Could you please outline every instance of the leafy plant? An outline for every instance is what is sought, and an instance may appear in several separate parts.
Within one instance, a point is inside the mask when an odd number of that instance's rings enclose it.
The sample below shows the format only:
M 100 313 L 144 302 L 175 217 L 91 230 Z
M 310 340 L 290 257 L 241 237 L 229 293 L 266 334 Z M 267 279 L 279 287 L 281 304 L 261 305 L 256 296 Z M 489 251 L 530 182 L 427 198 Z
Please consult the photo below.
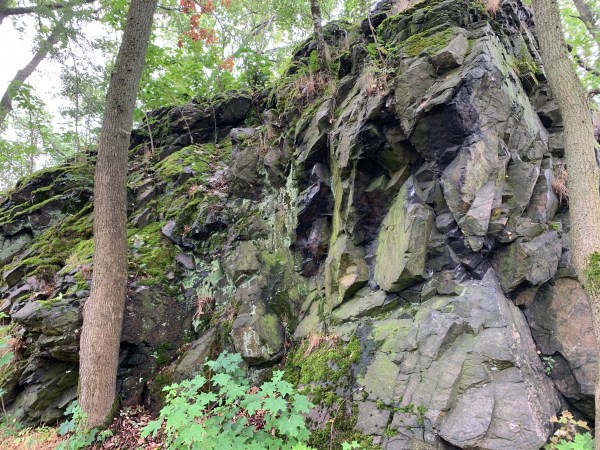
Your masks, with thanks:
M 554 367 L 555 361 L 553 357 L 551 356 L 542 356 L 541 358 L 547 375 L 550 375 Z
M 87 417 L 75 399 L 67 408 L 65 414 L 72 417 L 61 424 L 57 430 L 58 436 L 69 436 L 68 439 L 58 444 L 55 450 L 78 450 L 86 448 L 96 442 L 102 442 L 107 436 L 106 432 L 99 433 L 99 430 L 95 428 L 90 430 L 85 427 Z
M 0 368 L 8 364 L 14 355 L 12 351 L 7 351 L 9 344 L 10 336 L 6 335 L 0 337 Z M 0 320 L 1 320 L 7 317 L 6 313 L 0 312 Z M 2 395 L 2 389 L 0 389 L 0 395 Z
M 10 335 L 4 331 L 9 327 L 0 327 L 0 371 L 3 367 L 8 365 L 14 356 L 14 352 L 10 348 Z M 6 423 L 8 423 L 8 418 L 6 413 L 5 408 L 3 397 L 6 393 L 6 390 L 0 385 L 0 402 Z M 4 313 L 0 312 L 0 321 L 8 316 Z
M 282 379 L 283 371 L 275 371 L 271 380 L 258 387 L 249 384 L 241 367 L 242 360 L 240 355 L 223 352 L 217 360 L 206 362 L 208 376 L 198 375 L 194 379 L 166 386 L 163 390 L 167 392 L 166 403 L 160 413 L 159 419 L 148 424 L 142 433 L 142 437 L 161 435 L 166 446 L 171 449 L 221 449 L 256 448 L 301 449 L 310 436 L 302 414 L 307 413 L 312 406 L 306 396 L 297 393 L 292 385 Z
M 582 420 L 576 420 L 570 412 L 565 410 L 561 413 L 560 418 L 555 416 L 550 419 L 552 423 L 560 424 L 560 427 L 556 430 L 549 443 L 544 446 L 544 449 L 551 450 L 594 450 L 594 439 L 589 431 L 590 429 L 586 422 Z M 587 430 L 584 432 L 581 430 Z

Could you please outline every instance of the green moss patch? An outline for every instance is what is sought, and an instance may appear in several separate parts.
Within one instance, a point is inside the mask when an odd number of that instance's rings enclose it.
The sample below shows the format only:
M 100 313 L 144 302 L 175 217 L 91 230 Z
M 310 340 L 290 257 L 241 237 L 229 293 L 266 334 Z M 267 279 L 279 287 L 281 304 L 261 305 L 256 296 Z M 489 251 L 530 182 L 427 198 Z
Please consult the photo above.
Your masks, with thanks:
M 585 280 L 591 290 L 596 293 L 600 292 L 600 253 L 595 252 L 589 255 L 588 260 L 587 267 L 585 271 Z
M 435 29 L 413 35 L 400 44 L 401 48 L 407 56 L 416 57 L 425 52 L 430 54 L 434 54 L 441 50 L 450 43 L 454 35 L 454 32 L 452 28 L 445 28 L 441 31 L 435 32 Z
M 37 237 L 32 246 L 32 251 L 26 258 L 14 261 L 4 267 L 5 272 L 19 267 L 23 269 L 25 275 L 37 275 L 47 279 L 51 278 L 68 263 L 70 257 L 78 251 L 80 257 L 83 252 L 89 252 L 92 235 L 92 205 L 88 204 L 76 214 L 68 216 L 56 225 L 49 228 L 44 233 Z
M 336 384 L 352 375 L 352 366 L 360 360 L 361 351 L 360 342 L 357 337 L 352 337 L 347 344 L 339 340 L 333 344 L 325 341 L 311 352 L 307 351 L 311 343 L 307 341 L 289 354 L 286 363 L 286 375 L 293 384 L 307 385 L 314 383 Z
M 177 252 L 177 248 L 169 242 L 167 238 L 162 234 L 160 223 L 154 222 L 139 230 L 130 230 L 129 234 L 128 244 L 131 254 L 129 264 L 130 269 L 133 273 L 137 274 L 140 284 L 147 285 L 161 285 L 168 286 L 167 274 L 174 269 L 174 262 Z

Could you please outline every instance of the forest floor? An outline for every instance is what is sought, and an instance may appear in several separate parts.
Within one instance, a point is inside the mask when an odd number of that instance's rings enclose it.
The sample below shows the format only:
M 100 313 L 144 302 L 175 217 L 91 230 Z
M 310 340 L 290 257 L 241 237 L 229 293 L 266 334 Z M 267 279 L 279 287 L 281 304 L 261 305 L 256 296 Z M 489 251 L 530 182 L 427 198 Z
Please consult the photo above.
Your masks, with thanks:
M 149 412 L 140 406 L 122 409 L 104 434 L 104 440 L 85 447 L 92 450 L 104 450 L 137 449 L 152 450 L 162 448 L 160 443 L 150 442 L 146 439 L 141 438 L 142 430 L 153 418 Z M 65 442 L 68 436 L 59 436 L 58 428 L 45 426 L 35 428 L 27 427 L 17 423 L 8 425 L 3 420 L 0 424 L 0 450 L 54 450 L 61 442 Z

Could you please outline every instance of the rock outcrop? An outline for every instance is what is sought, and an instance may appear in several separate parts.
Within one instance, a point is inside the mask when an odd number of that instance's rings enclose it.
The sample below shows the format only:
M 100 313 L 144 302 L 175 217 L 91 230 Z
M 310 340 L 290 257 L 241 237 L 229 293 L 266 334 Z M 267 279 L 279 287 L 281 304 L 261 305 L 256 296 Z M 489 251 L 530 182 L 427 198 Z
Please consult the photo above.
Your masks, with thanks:
M 318 447 L 318 430 L 341 412 L 348 419 L 338 437 L 353 436 L 390 450 L 433 448 L 532 449 L 542 447 L 553 430 L 549 419 L 565 404 L 592 419 L 596 357 L 587 301 L 570 267 L 567 210 L 553 191 L 554 173 L 563 169 L 560 115 L 547 85 L 535 43 L 530 12 L 519 0 L 505 0 L 494 17 L 476 0 L 425 0 L 380 4 L 360 27 L 331 23 L 324 31 L 335 56 L 332 71 L 317 78 L 307 63 L 316 43 L 309 39 L 296 50 L 288 73 L 269 92 L 235 93 L 149 113 L 149 123 L 133 133 L 129 173 L 130 278 L 122 341 L 118 389 L 124 402 L 158 404 L 162 385 L 197 374 L 204 360 L 225 349 L 240 352 L 255 380 L 267 377 L 272 366 L 284 363 L 289 379 L 311 394 L 317 405 L 310 417 Z M 0 203 L 0 259 L 3 281 L 0 310 L 10 315 L 10 332 L 21 341 L 12 363 L 0 372 L 7 411 L 25 422 L 55 421 L 76 394 L 79 331 L 93 267 L 91 231 L 91 177 L 93 157 L 89 161 L 48 170 L 18 184 Z M 306 350 L 306 337 L 314 348 Z

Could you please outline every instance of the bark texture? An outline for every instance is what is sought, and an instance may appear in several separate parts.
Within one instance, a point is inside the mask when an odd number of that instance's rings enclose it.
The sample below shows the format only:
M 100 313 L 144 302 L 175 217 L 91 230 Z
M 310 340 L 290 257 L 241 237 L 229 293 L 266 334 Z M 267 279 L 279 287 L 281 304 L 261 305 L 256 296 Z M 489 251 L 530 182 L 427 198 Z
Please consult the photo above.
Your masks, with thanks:
M 24 68 L 18 71 L 4 93 L 0 102 L 0 124 L 2 124 L 8 115 L 13 110 L 12 100 L 22 85 L 37 68 L 41 62 L 45 59 L 53 46 L 58 43 L 63 24 L 58 23 L 54 28 L 48 38 L 42 42 L 30 61 Z
M 596 162 L 594 133 L 587 96 L 571 63 L 561 26 L 559 7 L 556 0 L 533 0 L 540 51 L 542 57 L 547 78 L 561 110 L 564 124 L 565 144 L 565 152 L 568 175 L 569 209 L 571 220 L 572 263 L 580 280 L 583 284 L 589 299 L 597 342 L 600 335 L 600 296 L 597 290 L 587 282 L 585 274 L 591 253 L 600 252 L 600 170 Z M 596 418 L 600 410 L 600 371 L 599 369 L 595 390 Z M 596 449 L 600 449 L 600 427 L 596 427 Z
M 322 15 L 319 0 L 310 0 L 311 15 L 313 22 L 313 28 L 317 45 L 317 52 L 320 68 L 325 69 L 329 65 L 330 59 L 329 49 L 325 40 L 321 23 L 322 23 Z
M 107 93 L 106 107 L 98 145 L 98 157 L 95 174 L 94 195 L 94 229 L 95 249 L 91 296 L 85 304 L 80 353 L 80 404 L 87 417 L 87 426 L 91 428 L 101 425 L 110 419 L 115 399 L 118 359 L 127 280 L 126 191 L 127 153 L 132 125 L 132 117 L 152 24 L 152 20 L 157 0 L 131 0 L 122 42 Z

